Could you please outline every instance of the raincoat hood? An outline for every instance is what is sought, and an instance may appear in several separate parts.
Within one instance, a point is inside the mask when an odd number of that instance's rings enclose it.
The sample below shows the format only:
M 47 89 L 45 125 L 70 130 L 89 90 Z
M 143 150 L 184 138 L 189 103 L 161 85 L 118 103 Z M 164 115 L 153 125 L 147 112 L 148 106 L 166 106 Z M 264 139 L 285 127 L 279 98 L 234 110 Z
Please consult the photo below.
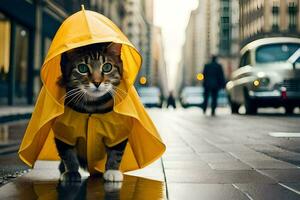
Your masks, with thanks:
M 122 98 L 115 98 L 115 102 L 113 112 L 131 118 L 134 123 L 128 136 L 128 141 L 121 165 L 121 170 L 126 171 L 141 168 L 149 164 L 161 156 L 165 150 L 165 146 L 162 141 L 156 129 L 140 101 L 136 91 L 133 85 L 136 77 L 141 65 L 141 57 L 136 49 L 127 38 L 114 23 L 104 16 L 95 12 L 82 9 L 65 20 L 57 32 L 53 40 L 41 70 L 41 76 L 43 84 L 32 115 L 19 150 L 19 156 L 28 165 L 33 167 L 36 160 L 58 160 L 59 158 L 54 142 L 54 133 L 52 128 L 56 118 L 64 114 L 65 110 L 64 101 L 65 89 L 58 85 L 57 81 L 62 74 L 60 64 L 61 54 L 75 48 L 97 43 L 112 42 L 122 44 L 121 53 L 121 59 L 123 63 L 123 71 L 121 84 L 117 86 L 126 91 L 126 95 Z M 103 171 L 103 163 L 94 167 L 99 171 Z

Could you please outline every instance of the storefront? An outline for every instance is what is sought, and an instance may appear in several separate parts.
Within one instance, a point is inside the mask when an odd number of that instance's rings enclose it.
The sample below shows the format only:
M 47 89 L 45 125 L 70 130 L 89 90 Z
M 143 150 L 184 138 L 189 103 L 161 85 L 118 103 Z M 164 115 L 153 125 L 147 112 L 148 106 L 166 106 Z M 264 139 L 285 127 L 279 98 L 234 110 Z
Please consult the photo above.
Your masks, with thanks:
M 41 86 L 39 74 L 42 62 L 49 47 L 53 37 L 63 18 L 60 18 L 50 13 L 48 8 L 41 5 L 36 5 L 33 1 L 9 0 L 2 0 L 0 3 L 0 106 L 15 105 L 26 105 L 34 103 L 36 97 Z M 38 19 L 36 18 L 37 14 L 39 14 Z M 37 20 L 41 21 L 38 25 Z M 40 15 L 38 12 L 37 12 L 39 8 Z

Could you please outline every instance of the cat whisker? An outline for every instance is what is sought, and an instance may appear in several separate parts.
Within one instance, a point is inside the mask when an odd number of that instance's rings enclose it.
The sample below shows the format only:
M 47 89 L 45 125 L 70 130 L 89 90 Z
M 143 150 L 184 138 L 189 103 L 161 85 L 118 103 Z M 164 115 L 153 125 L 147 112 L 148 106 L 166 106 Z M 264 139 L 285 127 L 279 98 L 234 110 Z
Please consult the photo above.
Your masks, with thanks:
M 78 102 L 80 102 L 84 97 L 86 93 L 87 92 L 82 92 L 82 95 L 79 97 Z
M 110 92 L 112 93 L 113 98 L 117 97 L 121 99 L 123 99 L 127 96 L 121 93 L 118 93 L 120 92 L 114 89 L 113 88 Z
M 72 97 L 72 100 L 71 98 L 68 102 L 67 100 L 66 106 L 67 105 L 75 99 L 80 95 L 82 94 L 80 93 L 78 93 Z
M 80 88 L 75 88 L 73 89 L 72 89 L 65 93 L 58 101 L 60 102 L 61 101 L 68 96 L 68 95 L 77 90 L 80 90 Z
M 120 92 L 121 92 L 125 95 L 129 94 L 128 93 L 128 92 L 116 86 L 113 86 L 113 89 L 118 90 Z
M 73 96 L 77 94 L 83 92 L 81 91 L 77 91 L 73 93 L 67 95 L 65 99 L 71 98 Z
M 127 96 L 128 93 L 123 90 L 119 88 L 114 86 L 113 89 L 115 91 L 119 93 L 119 94 L 125 96 L 123 97 Z
M 83 92 L 75 99 L 74 103 L 77 104 L 79 102 L 80 102 L 81 97 L 85 94 Z

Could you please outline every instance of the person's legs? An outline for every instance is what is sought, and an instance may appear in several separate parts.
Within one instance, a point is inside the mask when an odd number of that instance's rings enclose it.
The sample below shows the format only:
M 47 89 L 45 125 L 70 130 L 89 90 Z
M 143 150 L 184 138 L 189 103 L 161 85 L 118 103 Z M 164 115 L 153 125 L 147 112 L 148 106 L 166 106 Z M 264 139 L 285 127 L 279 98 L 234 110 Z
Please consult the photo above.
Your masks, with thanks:
M 204 100 L 202 106 L 203 111 L 205 114 L 207 107 L 209 97 L 209 93 L 210 93 L 208 89 L 206 88 L 205 87 L 204 94 Z
M 212 102 L 211 103 L 211 107 L 212 111 L 211 109 L 211 115 L 215 115 L 215 110 L 217 106 L 217 103 L 218 91 L 219 90 L 215 89 L 211 91 Z
M 176 109 L 176 104 L 174 100 L 173 104 L 173 108 Z

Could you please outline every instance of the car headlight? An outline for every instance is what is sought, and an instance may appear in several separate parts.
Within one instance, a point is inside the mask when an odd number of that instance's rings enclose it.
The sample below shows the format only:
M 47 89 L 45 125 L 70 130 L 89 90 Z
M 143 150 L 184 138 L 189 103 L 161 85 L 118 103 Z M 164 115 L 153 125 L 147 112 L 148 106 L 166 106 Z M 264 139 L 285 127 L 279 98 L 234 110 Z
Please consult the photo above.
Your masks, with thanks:
M 267 77 L 261 77 L 263 78 L 259 78 L 253 81 L 253 85 L 256 87 L 267 87 L 269 85 L 270 81 L 271 80 Z

